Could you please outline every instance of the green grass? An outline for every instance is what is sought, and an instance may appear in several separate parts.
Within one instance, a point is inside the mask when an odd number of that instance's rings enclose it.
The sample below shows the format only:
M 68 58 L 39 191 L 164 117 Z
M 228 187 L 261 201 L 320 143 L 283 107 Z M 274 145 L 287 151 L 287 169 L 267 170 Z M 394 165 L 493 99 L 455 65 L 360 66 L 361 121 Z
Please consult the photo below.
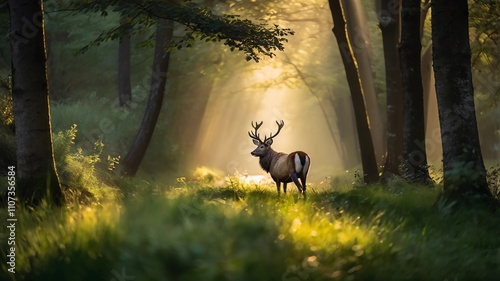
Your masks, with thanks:
M 413 187 L 395 181 L 384 187 L 311 187 L 307 201 L 299 200 L 295 191 L 278 199 L 274 188 L 270 186 L 245 185 L 232 181 L 221 187 L 214 187 L 210 183 L 181 181 L 173 187 L 158 186 L 139 180 L 128 181 L 118 180 L 119 186 L 135 186 L 138 192 L 129 192 L 125 199 L 84 206 L 74 203 L 63 209 L 52 209 L 45 205 L 34 211 L 17 209 L 17 263 L 15 276 L 7 273 L 5 240 L 2 240 L 2 280 L 80 280 L 210 280 L 489 280 L 498 280 L 500 276 L 498 264 L 500 260 L 500 220 L 498 214 L 469 210 L 451 214 L 437 211 L 433 206 L 439 191 L 435 189 Z

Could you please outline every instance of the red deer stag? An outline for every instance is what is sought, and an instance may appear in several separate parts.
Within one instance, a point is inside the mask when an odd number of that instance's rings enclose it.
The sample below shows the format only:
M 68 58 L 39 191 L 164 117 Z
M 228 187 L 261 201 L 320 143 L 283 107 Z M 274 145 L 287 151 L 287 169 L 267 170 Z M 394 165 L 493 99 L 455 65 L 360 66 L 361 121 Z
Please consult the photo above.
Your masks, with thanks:
M 300 151 L 296 151 L 289 154 L 274 151 L 271 147 L 273 140 L 280 132 L 284 125 L 282 120 L 280 124 L 277 120 L 278 130 L 274 136 L 271 132 L 269 139 L 266 135 L 263 141 L 257 131 L 263 123 L 262 121 L 259 123 L 252 123 L 252 127 L 254 128 L 254 132 L 248 132 L 254 143 L 258 147 L 250 154 L 260 158 L 259 162 L 263 170 L 269 173 L 276 184 L 279 197 L 280 195 L 280 184 L 283 183 L 283 190 L 286 195 L 287 182 L 288 183 L 293 181 L 301 193 L 306 197 L 306 179 L 310 165 L 310 157 L 304 152 Z M 298 181 L 299 177 L 301 182 Z

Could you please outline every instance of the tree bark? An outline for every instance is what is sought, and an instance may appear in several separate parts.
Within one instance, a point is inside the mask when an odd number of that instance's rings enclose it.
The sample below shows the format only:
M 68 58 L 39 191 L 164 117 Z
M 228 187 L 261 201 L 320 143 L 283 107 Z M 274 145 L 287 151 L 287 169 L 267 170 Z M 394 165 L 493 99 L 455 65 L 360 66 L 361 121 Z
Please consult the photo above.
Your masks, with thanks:
M 387 134 L 387 151 L 382 176 L 382 178 L 387 179 L 394 175 L 400 175 L 399 168 L 403 152 L 403 98 L 401 76 L 399 65 L 399 57 L 397 47 L 399 41 L 400 27 L 400 16 L 399 18 L 400 5 L 399 1 L 391 0 L 382 0 L 380 4 L 379 25 L 382 35 L 383 46 L 385 66 L 386 82 Z
M 343 9 L 345 19 L 348 23 L 347 30 L 352 51 L 357 63 L 356 65 L 364 96 L 367 114 L 370 121 L 371 134 L 377 163 L 377 167 L 382 167 L 386 151 L 386 137 L 384 132 L 385 127 L 378 101 L 378 93 L 375 81 L 375 75 L 372 69 L 371 46 L 369 35 L 366 22 L 366 17 L 360 0 L 342 0 L 341 4 Z
M 420 25 L 421 17 L 420 6 L 421 0 L 404 0 L 402 3 L 402 9 L 401 14 L 402 20 L 401 41 L 399 45 L 400 68 L 403 87 L 404 103 L 404 148 L 402 160 L 404 164 L 403 169 L 403 175 L 406 180 L 413 183 L 428 184 L 431 182 L 428 171 L 425 140 L 425 123 L 423 90 L 421 68 L 421 48 Z
M 28 204 L 38 204 L 43 198 L 57 205 L 63 205 L 64 199 L 56 169 L 53 155 L 52 136 L 49 106 L 49 91 L 48 87 L 46 47 L 44 37 L 43 12 L 43 1 L 23 0 L 9 0 L 11 29 L 10 38 L 12 57 L 13 104 L 17 148 L 16 155 L 17 161 L 16 174 L 17 178 L 16 185 L 17 195 L 22 202 Z
M 468 17 L 468 5 L 467 0 L 433 0 L 431 12 L 432 17 L 433 65 L 436 81 L 435 85 L 438 103 L 439 117 L 443 147 L 443 160 L 444 182 L 443 191 L 438 200 L 438 206 L 455 206 L 463 207 L 478 203 L 481 204 L 494 202 L 493 196 L 488 188 L 477 128 L 471 70 L 471 54 L 469 40 Z
M 337 40 L 339 49 L 345 69 L 346 75 L 350 90 L 353 105 L 360 148 L 363 169 L 364 181 L 369 184 L 378 181 L 378 170 L 369 124 L 369 120 L 366 109 L 364 95 L 361 84 L 357 67 L 357 63 L 352 50 L 346 28 L 346 24 L 342 7 L 341 0 L 329 0 L 330 9 L 332 14 L 334 25 L 333 32 Z
M 145 154 L 151 140 L 162 106 L 167 78 L 170 57 L 170 53 L 164 49 L 172 39 L 173 31 L 172 21 L 159 19 L 156 32 L 156 42 L 153 65 L 153 69 L 150 92 L 144 116 L 140 127 L 133 144 L 122 162 L 122 174 L 128 176 L 135 176 Z
M 119 99 L 119 105 L 122 107 L 128 107 L 130 104 L 132 99 L 131 88 L 131 39 L 129 34 L 125 34 L 119 38 L 118 63 L 118 77 Z M 120 25 L 125 26 L 129 26 L 129 19 L 127 14 L 122 14 L 120 18 Z

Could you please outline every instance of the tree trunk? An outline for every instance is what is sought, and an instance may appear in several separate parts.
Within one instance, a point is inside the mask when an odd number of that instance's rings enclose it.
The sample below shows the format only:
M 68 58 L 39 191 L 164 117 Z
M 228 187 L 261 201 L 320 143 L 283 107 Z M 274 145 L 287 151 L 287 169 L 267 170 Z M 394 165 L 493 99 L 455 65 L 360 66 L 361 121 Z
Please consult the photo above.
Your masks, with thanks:
M 404 100 L 404 148 L 402 160 L 404 164 L 403 175 L 409 182 L 423 184 L 428 184 L 431 182 L 428 171 L 425 141 L 425 125 L 423 89 L 421 70 L 421 40 L 419 35 L 421 15 L 420 14 L 420 4 L 421 0 L 404 0 L 402 4 L 402 9 L 401 13 L 402 19 L 401 41 L 399 46 L 400 68 L 402 76 Z
M 432 19 L 433 63 L 436 83 L 435 83 L 443 148 L 443 160 L 444 182 L 443 191 L 438 201 L 439 206 L 455 206 L 464 207 L 476 203 L 482 204 L 488 202 L 493 202 L 493 196 L 488 188 L 477 128 L 471 70 L 471 56 L 469 40 L 468 17 L 468 5 L 467 0 L 433 0 L 431 12 Z
M 378 164 L 377 167 L 382 167 L 386 151 L 386 137 L 384 131 L 385 126 L 383 120 L 380 107 L 378 101 L 378 93 L 375 81 L 375 74 L 372 69 L 371 53 L 371 46 L 366 18 L 364 14 L 363 6 L 360 0 L 342 0 L 341 4 L 343 9 L 345 19 L 348 23 L 347 30 L 352 51 L 357 63 L 357 69 L 364 96 L 367 114 L 370 121 L 371 134 L 376 158 Z
M 400 25 L 399 11 L 400 5 L 399 1 L 389 0 L 381 0 L 379 23 L 382 35 L 384 55 L 386 80 L 387 122 L 387 152 L 383 171 L 382 178 L 386 179 L 394 175 L 400 175 L 399 168 L 403 153 L 403 98 L 401 76 L 399 65 L 399 57 L 397 47 L 399 41 Z
M 173 31 L 172 21 L 159 19 L 156 32 L 156 42 L 153 65 L 153 69 L 150 92 L 147 105 L 143 119 L 140 127 L 133 144 L 122 162 L 122 174 L 128 176 L 135 176 L 145 154 L 151 139 L 160 113 L 163 101 L 169 64 L 170 53 L 164 49 L 172 39 Z
M 334 25 L 333 32 L 337 40 L 339 49 L 345 69 L 347 79 L 351 94 L 355 117 L 362 162 L 364 177 L 364 181 L 369 184 L 378 181 L 378 170 L 369 124 L 369 119 L 367 115 L 363 91 L 360 82 L 356 59 L 353 54 L 346 28 L 346 24 L 340 0 L 329 0 L 330 9 L 332 14 Z
M 64 197 L 56 170 L 53 153 L 51 123 L 50 119 L 48 82 L 46 62 L 47 61 L 44 36 L 43 15 L 43 2 L 28 0 L 9 0 L 11 25 L 10 38 L 12 57 L 12 68 L 13 86 L 12 90 L 14 115 L 16 131 L 17 157 L 16 174 L 17 178 L 16 187 L 17 194 L 22 202 L 29 204 L 38 204 L 43 198 L 60 206 L 64 201 Z
M 118 63 L 118 77 L 119 99 L 119 105 L 122 107 L 127 107 L 130 105 L 132 97 L 131 90 L 131 39 L 127 31 L 127 34 L 119 38 Z M 124 26 L 128 26 L 128 30 L 130 29 L 129 24 L 129 19 L 127 14 L 122 14 L 120 18 L 120 25 Z

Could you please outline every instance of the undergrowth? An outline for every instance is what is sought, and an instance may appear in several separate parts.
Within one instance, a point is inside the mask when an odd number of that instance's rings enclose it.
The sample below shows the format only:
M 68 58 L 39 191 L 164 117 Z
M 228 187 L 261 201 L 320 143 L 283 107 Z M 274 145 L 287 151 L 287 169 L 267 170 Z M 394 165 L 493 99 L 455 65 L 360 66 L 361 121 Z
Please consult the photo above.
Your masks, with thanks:
M 466 210 L 452 214 L 442 213 L 432 206 L 440 192 L 435 188 L 421 188 L 394 181 L 385 186 L 309 186 L 308 201 L 301 200 L 294 190 L 279 199 L 272 185 L 245 184 L 234 177 L 226 178 L 224 184 L 218 184 L 211 176 L 196 180 L 182 179 L 172 186 L 159 186 L 143 180 L 122 180 L 116 182 L 131 191 L 123 200 L 93 205 L 70 204 L 65 209 L 53 209 L 44 205 L 35 212 L 22 209 L 18 210 L 17 262 L 15 275 L 6 273 L 6 244 L 2 242 L 2 280 L 96 280 L 383 280 L 495 280 L 500 278 L 498 263 L 500 256 L 500 220 L 498 215 L 482 211 Z
M 77 123 L 79 132 L 73 140 L 76 147 L 81 147 L 86 152 L 91 153 L 94 149 L 96 143 L 102 142 L 106 145 L 101 148 L 102 155 L 120 156 L 124 157 L 131 146 L 139 128 L 144 113 L 147 94 L 140 95 L 134 90 L 132 99 L 136 101 L 130 108 L 120 108 L 116 100 L 95 96 L 75 102 L 58 102 L 51 105 L 52 128 L 55 132 L 64 131 Z M 177 145 L 173 143 L 168 136 L 169 132 L 169 118 L 163 118 L 158 120 L 155 130 L 155 136 L 161 136 L 152 139 L 142 162 L 139 174 L 146 174 L 146 176 L 162 174 L 166 170 L 171 171 L 179 168 L 179 161 L 165 161 L 165 159 L 179 159 Z M 162 162 L 160 169 L 158 163 Z
M 84 152 L 82 148 L 75 146 L 75 139 L 77 136 L 77 125 L 72 125 L 69 129 L 60 132 L 56 134 L 53 140 L 54 156 L 60 180 L 67 198 L 75 201 L 75 203 L 100 203 L 101 201 L 119 196 L 118 190 L 106 182 L 112 182 L 112 175 L 106 172 L 100 171 L 112 171 L 117 161 L 119 161 L 119 157 L 112 157 L 108 155 L 104 160 L 102 153 L 104 144 L 99 141 L 94 143 L 93 151 L 88 152 Z M 96 169 L 98 164 L 101 164 L 101 169 Z

